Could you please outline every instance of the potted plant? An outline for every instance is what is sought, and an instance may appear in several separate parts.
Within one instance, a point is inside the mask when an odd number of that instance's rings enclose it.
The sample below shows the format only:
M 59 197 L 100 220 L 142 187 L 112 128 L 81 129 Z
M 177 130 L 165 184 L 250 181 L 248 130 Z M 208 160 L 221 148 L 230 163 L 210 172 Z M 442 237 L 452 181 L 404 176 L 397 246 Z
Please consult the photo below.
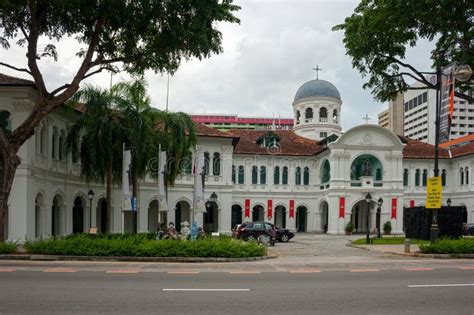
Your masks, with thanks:
M 345 229 L 346 236 L 347 235 L 351 235 L 354 229 L 354 227 L 351 221 L 349 221 L 346 226 Z
M 383 230 L 385 235 L 390 235 L 391 233 L 392 228 L 391 223 L 392 222 L 388 221 L 383 225 Z

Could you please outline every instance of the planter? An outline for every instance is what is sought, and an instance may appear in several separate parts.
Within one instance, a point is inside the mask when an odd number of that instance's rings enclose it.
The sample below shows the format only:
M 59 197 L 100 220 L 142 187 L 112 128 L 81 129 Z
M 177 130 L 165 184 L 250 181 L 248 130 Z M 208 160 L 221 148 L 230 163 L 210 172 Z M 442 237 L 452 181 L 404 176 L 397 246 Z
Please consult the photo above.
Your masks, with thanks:
M 345 235 L 352 235 L 352 231 L 345 231 Z

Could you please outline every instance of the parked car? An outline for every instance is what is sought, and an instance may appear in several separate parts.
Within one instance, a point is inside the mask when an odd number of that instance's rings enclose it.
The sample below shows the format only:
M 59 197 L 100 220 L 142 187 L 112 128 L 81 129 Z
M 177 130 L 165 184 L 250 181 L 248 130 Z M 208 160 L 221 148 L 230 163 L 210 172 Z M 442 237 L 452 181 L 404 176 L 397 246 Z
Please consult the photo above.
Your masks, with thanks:
M 271 223 L 268 224 L 270 224 L 273 226 L 276 231 L 276 239 L 280 242 L 287 242 L 295 236 L 295 234 L 291 231 L 290 230 L 285 228 L 281 228 Z
M 464 227 L 464 233 L 462 234 L 467 235 L 474 235 L 474 223 L 468 223 L 470 224 L 465 224 Z
M 280 242 L 287 242 L 294 237 L 294 233 L 287 229 L 280 228 L 269 222 L 258 221 L 256 222 L 245 222 L 241 224 L 236 226 L 233 231 L 233 237 L 240 238 L 246 240 L 255 240 L 261 235 L 265 235 L 270 236 L 272 230 L 276 232 L 274 237 Z

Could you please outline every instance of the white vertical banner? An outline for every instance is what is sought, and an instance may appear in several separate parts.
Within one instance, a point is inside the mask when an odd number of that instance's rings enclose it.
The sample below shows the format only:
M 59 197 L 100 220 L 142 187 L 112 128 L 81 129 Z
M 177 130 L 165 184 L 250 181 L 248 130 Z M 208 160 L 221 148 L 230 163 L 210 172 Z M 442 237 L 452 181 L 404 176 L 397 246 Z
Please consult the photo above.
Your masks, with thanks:
M 195 155 L 194 164 L 194 185 L 195 189 L 194 194 L 194 211 L 197 213 L 204 213 L 206 210 L 205 206 L 204 193 L 204 180 L 205 164 L 204 151 L 196 151 Z
M 130 189 L 129 178 L 131 159 L 131 151 L 129 150 L 125 150 L 124 148 L 123 152 L 123 156 L 122 177 L 122 192 L 123 196 L 122 203 L 122 210 L 132 210 L 132 205 Z
M 168 210 L 168 206 L 167 202 L 165 184 L 165 175 L 166 169 L 167 155 L 166 151 L 160 151 L 159 154 L 159 159 L 158 170 L 159 170 L 158 177 L 158 199 L 159 211 L 166 211 Z

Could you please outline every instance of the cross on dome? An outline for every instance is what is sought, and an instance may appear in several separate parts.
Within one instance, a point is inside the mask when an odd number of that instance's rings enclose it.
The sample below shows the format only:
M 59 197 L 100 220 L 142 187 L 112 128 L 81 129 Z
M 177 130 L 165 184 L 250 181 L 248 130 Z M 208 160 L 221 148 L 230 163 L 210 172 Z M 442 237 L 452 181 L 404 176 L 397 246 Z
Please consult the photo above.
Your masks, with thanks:
M 316 80 L 319 80 L 319 75 L 318 77 L 319 71 L 320 71 L 324 70 L 318 66 L 320 65 L 317 65 L 316 68 L 313 68 L 314 71 L 316 71 Z

